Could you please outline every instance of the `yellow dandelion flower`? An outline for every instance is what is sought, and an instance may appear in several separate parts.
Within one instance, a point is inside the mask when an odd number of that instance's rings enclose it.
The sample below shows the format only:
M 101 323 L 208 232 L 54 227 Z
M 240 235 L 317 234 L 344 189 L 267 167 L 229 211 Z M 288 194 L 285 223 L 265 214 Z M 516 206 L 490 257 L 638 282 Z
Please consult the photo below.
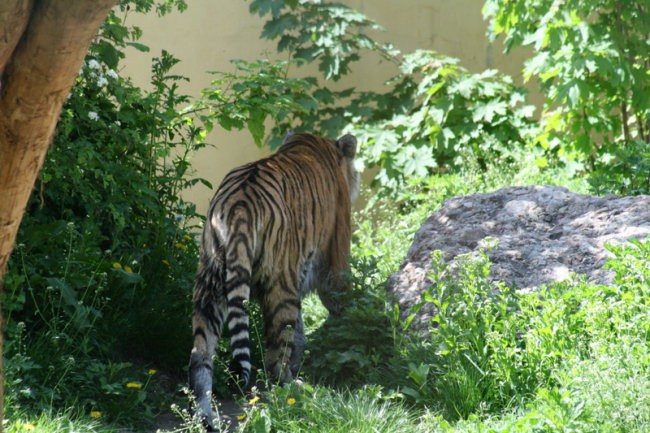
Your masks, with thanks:
M 244 420 L 246 418 L 246 414 L 242 414 L 242 415 L 237 416 L 237 419 L 240 421 Z
M 153 375 L 157 373 L 157 370 L 153 369 L 149 369 L 148 372 L 149 375 Z
M 296 403 L 296 399 L 294 398 L 288 398 L 287 403 L 287 404 L 292 405 L 294 405 Z
M 102 413 L 99 411 L 91 411 L 90 413 L 90 417 L 93 418 L 97 418 L 101 417 Z
M 182 243 L 179 242 L 175 244 L 176 248 L 183 250 L 186 250 L 187 249 L 187 245 L 186 245 Z
M 31 431 L 35 429 L 35 425 L 30 422 L 28 422 L 22 426 L 25 431 Z
M 142 384 L 137 382 L 130 382 L 126 384 L 127 389 L 128 388 L 133 388 L 138 389 L 142 388 Z
M 192 240 L 192 237 L 189 235 L 185 235 L 184 238 L 185 240 L 190 241 Z
M 248 403 L 251 405 L 255 405 L 255 403 L 257 403 L 260 399 L 260 397 L 258 396 L 256 396 L 251 399 L 250 399 Z
M 170 266 L 170 262 L 168 260 L 164 259 L 161 262 L 167 266 Z
M 125 266 L 124 269 L 124 271 L 128 273 L 132 273 L 133 271 L 131 267 L 127 266 Z
M 115 262 L 112 264 L 113 268 L 118 269 L 122 269 L 122 265 L 120 263 L 116 262 Z

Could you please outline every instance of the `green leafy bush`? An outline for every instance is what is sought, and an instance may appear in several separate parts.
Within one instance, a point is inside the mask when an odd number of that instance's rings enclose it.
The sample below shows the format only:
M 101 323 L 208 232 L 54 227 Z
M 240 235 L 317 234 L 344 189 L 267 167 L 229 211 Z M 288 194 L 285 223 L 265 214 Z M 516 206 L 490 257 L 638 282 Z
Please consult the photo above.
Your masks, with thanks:
M 504 33 L 507 50 L 520 45 L 534 46 L 535 56 L 527 62 L 524 73 L 527 80 L 536 76 L 547 99 L 540 120 L 532 118 L 532 108 L 526 105 L 525 92 L 508 77 L 491 70 L 472 75 L 457 64 L 459 60 L 422 50 L 406 54 L 373 38 L 381 26 L 348 6 L 328 2 L 256 0 L 250 3 L 251 11 L 267 19 L 261 37 L 276 41 L 278 53 L 287 53 L 290 61 L 254 63 L 242 74 L 214 84 L 207 93 L 210 99 L 236 86 L 236 92 L 254 100 L 267 93 L 279 108 L 276 112 L 262 100 L 257 106 L 226 104 L 217 96 L 213 112 L 203 117 L 209 123 L 222 116 L 225 127 L 248 127 L 258 145 L 263 141 L 266 119 L 273 119 L 272 131 L 264 140 L 274 148 L 284 134 L 291 129 L 316 131 L 333 136 L 344 130 L 356 133 L 361 139 L 360 162 L 368 168 L 378 167 L 372 184 L 383 194 L 402 195 L 425 177 L 473 166 L 485 171 L 488 165 L 507 167 L 523 155 L 532 153 L 539 168 L 554 167 L 561 161 L 577 175 L 586 169 L 596 192 L 642 193 L 650 188 L 648 146 L 649 117 L 648 80 L 647 30 L 643 25 L 630 30 L 623 22 L 648 22 L 649 9 L 627 0 L 560 2 L 541 0 L 531 5 L 523 1 L 503 3 L 487 0 L 484 9 L 493 37 Z M 362 54 L 390 62 L 397 67 L 384 92 L 343 89 L 327 83 L 349 73 Z M 292 69 L 317 62 L 324 80 Z M 298 73 L 306 79 L 287 78 Z
M 204 180 L 191 177 L 189 158 L 193 151 L 204 146 L 204 132 L 180 111 L 190 100 L 178 91 L 178 82 L 186 79 L 171 72 L 177 60 L 165 51 L 152 63 L 152 91 L 142 91 L 116 72 L 125 45 L 140 32 L 125 27 L 114 9 L 93 44 L 61 114 L 57 132 L 19 230 L 17 248 L 10 261 L 4 289 L 3 307 L 6 317 L 6 387 L 15 400 L 11 411 L 23 406 L 65 408 L 74 403 L 80 412 L 101 411 L 107 419 L 127 418 L 132 422 L 152 415 L 152 403 L 145 400 L 148 375 L 120 360 L 126 359 L 179 369 L 185 365 L 190 342 L 189 307 L 198 249 L 192 234 L 198 221 L 194 205 L 181 199 L 181 191 Z M 139 1 L 132 4 L 143 11 L 154 6 L 154 1 Z M 171 1 L 157 5 L 164 9 L 184 2 Z M 123 11 L 132 2 L 122 2 Z
M 537 138 L 543 149 L 570 159 L 577 158 L 585 164 L 587 170 L 594 173 L 594 187 L 601 192 L 613 191 L 634 194 L 648 192 L 650 188 L 650 91 L 648 36 L 650 29 L 650 7 L 647 3 L 628 0 L 610 0 L 561 2 L 550 0 L 500 2 L 496 0 L 486 0 L 484 8 L 484 15 L 489 19 L 491 36 L 505 35 L 506 51 L 518 46 L 531 46 L 535 55 L 527 61 L 524 71 L 526 79 L 536 77 L 546 97 L 541 121 L 544 132 Z
M 380 167 L 373 184 L 385 192 L 401 192 L 407 186 L 436 173 L 457 172 L 463 168 L 474 167 L 485 172 L 489 165 L 507 165 L 515 162 L 518 149 L 528 149 L 536 128 L 530 117 L 533 111 L 533 106 L 521 106 L 525 100 L 524 91 L 514 86 L 510 78 L 503 76 L 493 69 L 479 74 L 472 74 L 457 64 L 457 60 L 429 51 L 417 51 L 402 58 L 401 73 L 392 80 L 400 83 L 394 91 L 382 96 L 390 100 L 407 100 L 411 102 L 393 108 L 385 118 L 368 118 L 354 123 L 353 129 L 365 146 L 361 151 L 361 159 L 367 167 Z

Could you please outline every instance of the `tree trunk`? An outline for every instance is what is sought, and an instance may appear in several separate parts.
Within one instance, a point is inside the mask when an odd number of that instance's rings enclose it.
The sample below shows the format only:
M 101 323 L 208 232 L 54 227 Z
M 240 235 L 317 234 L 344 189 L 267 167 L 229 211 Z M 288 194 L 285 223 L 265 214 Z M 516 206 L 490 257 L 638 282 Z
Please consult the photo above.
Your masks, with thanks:
M 0 7 L 0 294 L 8 260 L 11 253 L 26 204 L 52 138 L 62 106 L 81 66 L 91 40 L 116 0 L 0 0 Z M 3 419 L 3 398 L 2 383 L 4 379 L 0 372 L 0 419 Z M 3 338 L 0 332 L 0 349 Z

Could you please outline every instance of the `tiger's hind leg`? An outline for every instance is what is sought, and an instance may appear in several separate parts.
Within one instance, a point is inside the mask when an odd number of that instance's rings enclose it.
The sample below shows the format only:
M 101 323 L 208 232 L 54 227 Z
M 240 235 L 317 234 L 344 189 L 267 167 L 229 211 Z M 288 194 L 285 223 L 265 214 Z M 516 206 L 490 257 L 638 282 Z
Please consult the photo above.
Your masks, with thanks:
M 272 379 L 284 383 L 288 383 L 293 379 L 292 364 L 299 364 L 300 349 L 296 351 L 296 344 L 295 337 L 300 315 L 300 298 L 293 284 L 282 282 L 273 285 L 265 296 L 262 304 L 265 326 L 265 341 L 266 351 L 265 358 L 266 368 Z
M 226 312 L 226 301 L 224 296 L 198 278 L 194 296 L 194 309 L 192 321 L 194 340 L 193 347 L 190 358 L 189 371 L 189 385 L 196 402 L 196 412 L 209 430 L 213 429 L 214 423 L 211 404 L 213 373 L 213 359 L 222 329 Z

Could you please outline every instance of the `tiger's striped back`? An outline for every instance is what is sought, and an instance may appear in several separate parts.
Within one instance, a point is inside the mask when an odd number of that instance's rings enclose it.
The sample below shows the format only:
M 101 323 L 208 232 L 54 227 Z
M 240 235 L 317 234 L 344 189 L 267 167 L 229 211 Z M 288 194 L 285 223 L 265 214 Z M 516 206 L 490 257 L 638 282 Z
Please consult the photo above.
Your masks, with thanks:
M 341 274 L 347 267 L 351 234 L 350 221 L 351 205 L 358 191 L 358 174 L 353 166 L 357 140 L 348 134 L 335 141 L 306 134 L 295 134 L 288 137 L 278 152 L 267 158 L 234 169 L 224 179 L 211 202 L 203 233 L 201 253 L 194 296 L 194 344 L 190 364 L 190 386 L 194 392 L 202 415 L 209 416 L 209 402 L 201 397 L 211 391 L 212 356 L 225 322 L 230 332 L 232 353 L 242 383 L 248 387 L 251 373 L 250 336 L 247 304 L 253 298 L 259 301 L 263 311 L 265 327 L 266 370 L 282 383 L 291 380 L 297 368 L 304 341 L 300 311 L 300 302 L 309 282 L 314 282 L 324 304 L 332 313 L 340 310 L 335 293 L 347 290 Z

